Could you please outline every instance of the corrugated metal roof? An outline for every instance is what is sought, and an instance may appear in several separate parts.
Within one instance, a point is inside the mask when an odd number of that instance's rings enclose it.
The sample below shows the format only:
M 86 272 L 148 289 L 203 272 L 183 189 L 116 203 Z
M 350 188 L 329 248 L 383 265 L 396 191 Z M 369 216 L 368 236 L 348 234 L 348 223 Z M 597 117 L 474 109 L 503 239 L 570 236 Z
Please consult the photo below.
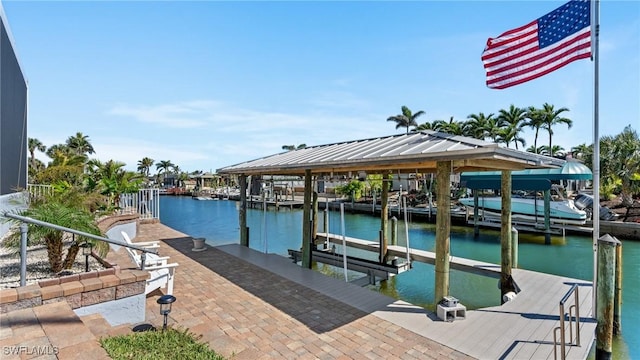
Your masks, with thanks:
M 519 170 L 529 168 L 562 166 L 565 161 L 539 155 L 500 147 L 496 144 L 475 139 L 430 131 L 419 132 L 314 146 L 280 153 L 218 169 L 218 173 L 251 175 L 256 174 L 295 174 L 302 175 L 307 168 L 315 174 L 323 174 L 365 171 L 373 173 L 386 171 L 411 172 L 435 172 L 436 162 L 452 160 L 455 171 L 475 171 L 508 169 Z
M 548 169 L 530 169 L 512 172 L 512 179 L 543 178 L 550 180 L 592 180 L 592 171 L 585 165 L 577 161 L 566 161 L 564 165 L 558 168 Z M 499 181 L 501 177 L 501 172 L 484 171 L 486 172 L 465 172 L 461 174 L 461 181 L 474 180 L 495 180 Z

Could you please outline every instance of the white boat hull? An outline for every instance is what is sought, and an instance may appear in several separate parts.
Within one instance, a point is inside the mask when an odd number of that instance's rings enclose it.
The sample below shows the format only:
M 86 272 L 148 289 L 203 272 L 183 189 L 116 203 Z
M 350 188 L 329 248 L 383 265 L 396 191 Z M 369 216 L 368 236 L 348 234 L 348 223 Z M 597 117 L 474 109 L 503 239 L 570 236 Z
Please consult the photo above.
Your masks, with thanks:
M 513 222 L 518 220 L 532 222 L 544 223 L 544 202 L 542 199 L 518 198 L 512 198 L 511 209 Z M 557 224 L 566 224 L 581 225 L 585 223 L 587 219 L 587 215 L 585 211 L 576 208 L 570 200 L 564 200 L 560 201 L 550 201 L 550 222 Z M 480 197 L 478 200 L 478 206 L 484 217 L 500 217 L 502 206 L 502 201 L 501 197 Z M 465 198 L 458 200 L 463 204 L 473 210 L 474 203 L 473 198 Z

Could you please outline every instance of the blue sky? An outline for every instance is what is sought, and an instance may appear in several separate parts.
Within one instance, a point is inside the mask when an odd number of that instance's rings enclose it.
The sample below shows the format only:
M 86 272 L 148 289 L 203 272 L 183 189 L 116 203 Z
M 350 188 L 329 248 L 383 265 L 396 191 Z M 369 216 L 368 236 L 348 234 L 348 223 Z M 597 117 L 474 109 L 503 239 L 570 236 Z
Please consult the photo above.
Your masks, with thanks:
M 133 171 L 142 157 L 171 161 L 186 171 L 206 171 L 280 152 L 283 144 L 315 145 L 401 133 L 387 117 L 398 114 L 402 105 L 427 112 L 418 123 L 440 119 L 465 120 L 471 113 L 495 113 L 511 105 L 541 107 L 544 102 L 571 109 L 564 115 L 574 120 L 574 128 L 556 127 L 553 142 L 566 148 L 593 141 L 593 62 L 582 59 L 539 79 L 504 90 L 487 89 L 480 57 L 487 39 L 527 23 L 562 5 L 564 1 L 541 1 L 279 2 L 158 2 L 2 1 L 23 70 L 29 81 L 29 137 L 39 138 L 46 146 L 61 143 L 78 131 L 88 135 L 100 160 L 122 160 Z M 601 1 L 600 72 L 600 135 L 615 135 L 628 125 L 640 131 L 640 1 Z M 527 146 L 533 145 L 533 130 L 525 130 Z M 542 133 L 538 145 L 547 144 L 547 133 Z

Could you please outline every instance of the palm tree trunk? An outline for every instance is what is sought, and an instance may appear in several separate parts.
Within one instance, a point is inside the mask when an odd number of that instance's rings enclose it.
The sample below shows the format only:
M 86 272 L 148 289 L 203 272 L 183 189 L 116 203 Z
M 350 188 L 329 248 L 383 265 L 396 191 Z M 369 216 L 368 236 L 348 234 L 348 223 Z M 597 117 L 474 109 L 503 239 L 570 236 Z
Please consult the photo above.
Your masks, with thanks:
M 69 249 L 67 255 L 62 264 L 62 269 L 71 269 L 74 263 L 76 258 L 79 251 L 79 247 L 78 244 L 73 244 Z
M 58 273 L 63 269 L 62 264 L 62 250 L 63 246 L 62 237 L 62 233 L 58 234 L 54 234 L 50 237 L 45 239 L 47 249 L 47 253 L 51 269 L 54 273 Z

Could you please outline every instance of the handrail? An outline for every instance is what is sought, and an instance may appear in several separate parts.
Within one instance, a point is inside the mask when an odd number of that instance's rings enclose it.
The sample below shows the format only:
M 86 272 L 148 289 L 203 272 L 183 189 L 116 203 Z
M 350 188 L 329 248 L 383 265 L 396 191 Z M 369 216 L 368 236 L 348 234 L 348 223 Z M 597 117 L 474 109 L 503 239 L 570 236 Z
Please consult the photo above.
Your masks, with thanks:
M 6 212 L 2 216 L 21 221 L 24 223 L 31 223 L 37 225 L 51 228 L 57 230 L 67 232 L 92 239 L 130 248 L 141 252 L 141 270 L 144 270 L 144 268 L 146 253 L 158 254 L 157 250 L 129 244 L 125 242 L 121 242 L 104 237 L 69 228 L 27 217 Z M 21 242 L 21 275 L 20 286 L 25 286 L 26 282 L 26 244 L 27 240 L 26 236 L 27 228 L 21 226 L 22 237 Z
M 573 284 L 571 288 L 563 297 L 559 302 L 560 326 L 554 329 L 554 359 L 556 359 L 556 348 L 558 344 L 556 338 L 556 330 L 560 329 L 560 335 L 561 359 L 565 359 L 566 355 L 565 350 L 565 332 L 564 319 L 565 319 L 564 304 L 568 301 L 571 294 L 574 294 L 574 304 L 569 309 L 569 320 L 570 340 L 569 344 L 573 345 L 573 333 L 572 322 L 573 324 L 572 310 L 575 309 L 576 337 L 576 346 L 580 346 L 580 326 L 579 303 L 579 289 L 578 284 Z

